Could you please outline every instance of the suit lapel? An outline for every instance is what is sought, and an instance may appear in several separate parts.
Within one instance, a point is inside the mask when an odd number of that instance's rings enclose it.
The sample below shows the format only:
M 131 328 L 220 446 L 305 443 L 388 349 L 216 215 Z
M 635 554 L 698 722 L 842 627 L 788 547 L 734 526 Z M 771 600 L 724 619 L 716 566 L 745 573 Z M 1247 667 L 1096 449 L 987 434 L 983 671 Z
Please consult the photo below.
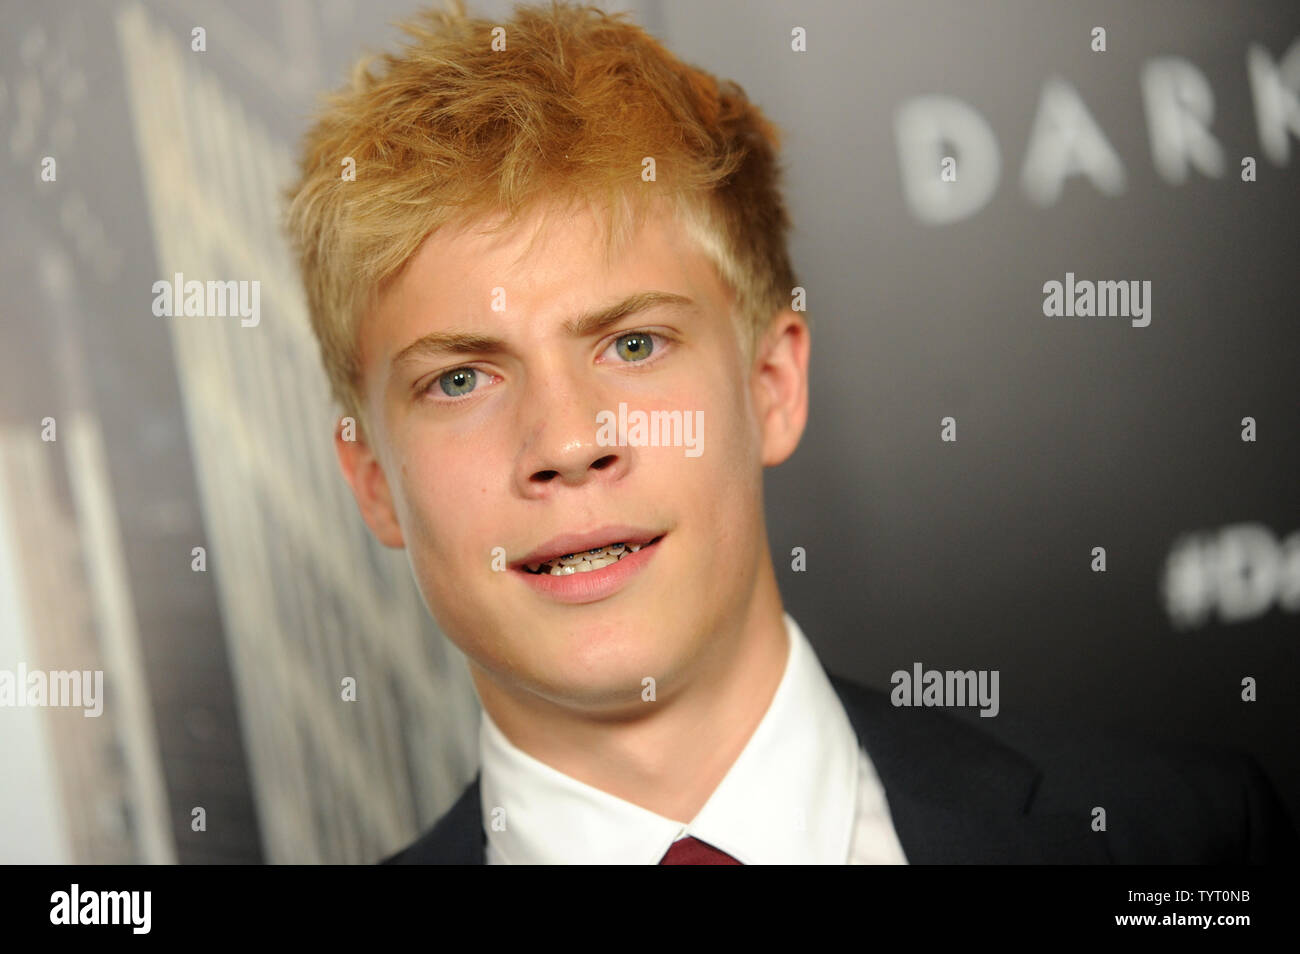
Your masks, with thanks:
M 988 864 L 1109 861 L 1103 840 L 1089 830 L 1086 817 L 1029 814 L 1041 775 L 1036 766 L 1022 755 L 950 714 L 926 708 L 894 707 L 885 695 L 831 674 L 830 680 L 882 783 L 896 833 L 910 864 Z
M 474 779 L 450 809 L 439 820 L 436 824 L 406 849 L 384 860 L 382 864 L 485 864 L 485 838 L 480 805 L 480 777 L 477 773 Z
M 448 814 L 449 830 L 444 849 L 452 859 L 447 863 L 462 864 L 485 864 L 485 835 L 480 802 L 480 775 L 476 774 L 474 779 Z

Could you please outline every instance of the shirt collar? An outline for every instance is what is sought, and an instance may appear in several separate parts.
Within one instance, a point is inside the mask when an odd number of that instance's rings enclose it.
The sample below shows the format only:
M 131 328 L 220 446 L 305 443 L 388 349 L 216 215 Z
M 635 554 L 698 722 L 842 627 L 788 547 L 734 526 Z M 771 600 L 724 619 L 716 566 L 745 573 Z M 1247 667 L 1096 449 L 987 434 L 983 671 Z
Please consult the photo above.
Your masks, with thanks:
M 855 815 L 859 747 L 853 728 L 809 641 L 789 614 L 784 615 L 789 647 L 785 670 L 769 707 L 743 750 L 697 816 L 686 826 L 579 781 L 540 762 L 512 744 L 483 709 L 480 728 L 481 806 L 489 863 L 657 864 L 676 839 L 691 834 L 747 864 L 844 864 L 848 859 Z

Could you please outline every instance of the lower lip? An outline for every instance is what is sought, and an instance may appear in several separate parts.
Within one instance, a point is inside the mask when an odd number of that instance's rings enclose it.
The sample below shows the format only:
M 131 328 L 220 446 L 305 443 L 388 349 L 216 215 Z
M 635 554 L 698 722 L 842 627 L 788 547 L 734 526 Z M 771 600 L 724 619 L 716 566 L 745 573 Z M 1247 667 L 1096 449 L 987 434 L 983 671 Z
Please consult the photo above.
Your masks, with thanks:
M 562 575 L 534 574 L 522 569 L 514 569 L 536 592 L 562 603 L 580 604 L 599 601 L 621 590 L 653 557 L 663 540 L 662 535 L 658 542 L 643 547 L 636 552 L 623 557 L 615 563 L 596 570 Z

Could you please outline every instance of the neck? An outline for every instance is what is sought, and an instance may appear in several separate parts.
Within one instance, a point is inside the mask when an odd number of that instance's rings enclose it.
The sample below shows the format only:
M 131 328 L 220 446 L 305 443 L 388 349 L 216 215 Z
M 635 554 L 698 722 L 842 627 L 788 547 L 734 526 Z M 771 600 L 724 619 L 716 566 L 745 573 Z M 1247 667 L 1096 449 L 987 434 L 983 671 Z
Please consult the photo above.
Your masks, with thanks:
M 670 694 L 661 694 L 653 706 L 639 705 L 629 718 L 598 718 L 504 686 L 470 660 L 471 675 L 483 707 L 510 742 L 534 758 L 571 777 L 668 818 L 686 823 L 696 816 L 741 753 L 768 708 L 785 671 L 790 648 L 771 560 L 763 559 L 747 611 L 723 632 L 715 633 L 690 672 Z

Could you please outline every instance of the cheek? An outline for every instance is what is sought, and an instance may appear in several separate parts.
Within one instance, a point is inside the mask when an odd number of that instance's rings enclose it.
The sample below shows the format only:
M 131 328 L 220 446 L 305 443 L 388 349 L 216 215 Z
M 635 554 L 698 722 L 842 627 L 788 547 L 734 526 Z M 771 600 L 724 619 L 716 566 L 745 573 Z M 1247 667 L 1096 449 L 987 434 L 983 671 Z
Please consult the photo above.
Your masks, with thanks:
M 399 514 L 408 548 L 413 550 L 412 557 L 441 559 L 440 545 L 462 538 L 473 508 L 466 506 L 447 506 L 448 501 L 468 502 L 479 497 L 476 488 L 473 494 L 467 493 L 474 475 L 462 455 L 439 453 L 432 440 L 414 441 L 404 450 L 400 475 Z
M 751 513 L 761 507 L 762 470 L 761 455 L 750 413 L 746 383 L 729 378 L 694 405 L 703 409 L 703 431 L 702 452 L 698 458 L 679 460 L 686 484 L 696 488 L 696 496 L 704 509 L 723 518 L 716 530 L 720 541 L 724 535 L 729 542 L 744 543 Z
M 740 372 L 739 367 L 729 368 L 725 389 L 712 396 L 714 409 L 711 416 L 715 423 L 711 435 L 718 455 L 724 458 L 722 464 L 730 469 L 732 481 L 742 481 L 747 486 L 761 480 L 761 451 L 759 430 L 753 411 L 752 384 L 748 377 Z
M 485 449 L 462 443 L 449 450 L 444 442 L 425 437 L 410 443 L 401 469 L 399 513 L 409 558 L 416 573 L 427 587 L 453 592 L 465 585 L 468 576 L 489 571 L 492 565 L 491 547 L 508 542 L 494 538 L 501 536 L 500 507 L 491 490 L 493 463 Z
M 733 490 L 734 505 L 738 510 L 752 511 L 754 520 L 761 520 L 763 476 L 761 436 L 753 411 L 749 380 L 738 372 L 727 395 L 726 412 L 726 445 L 721 466 L 727 470 L 725 479 Z

